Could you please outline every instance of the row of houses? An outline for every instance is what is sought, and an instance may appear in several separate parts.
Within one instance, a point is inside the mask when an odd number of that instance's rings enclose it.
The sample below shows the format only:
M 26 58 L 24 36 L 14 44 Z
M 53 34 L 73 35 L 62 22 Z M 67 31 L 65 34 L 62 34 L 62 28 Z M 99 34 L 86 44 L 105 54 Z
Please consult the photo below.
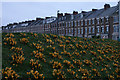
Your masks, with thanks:
M 110 7 L 110 5 L 105 3 L 104 8 L 100 9 L 92 9 L 91 11 L 85 12 L 87 11 L 83 11 L 80 13 L 76 12 L 78 11 L 73 11 L 73 13 L 72 14 L 68 13 L 62 14 L 64 13 L 57 13 L 57 17 L 46 17 L 45 19 L 41 18 L 36 18 L 36 20 L 27 21 L 18 23 L 10 24 L 6 26 L 2 26 L 2 32 L 14 32 L 12 33 L 19 32 L 29 32 L 46 33 L 50 33 L 60 35 L 69 36 L 73 36 L 82 37 L 91 38 L 93 36 L 100 36 L 102 38 L 107 38 L 115 40 L 118 40 L 120 38 L 120 34 L 119 17 L 120 13 L 119 6 L 120 3 L 119 2 L 116 6 Z

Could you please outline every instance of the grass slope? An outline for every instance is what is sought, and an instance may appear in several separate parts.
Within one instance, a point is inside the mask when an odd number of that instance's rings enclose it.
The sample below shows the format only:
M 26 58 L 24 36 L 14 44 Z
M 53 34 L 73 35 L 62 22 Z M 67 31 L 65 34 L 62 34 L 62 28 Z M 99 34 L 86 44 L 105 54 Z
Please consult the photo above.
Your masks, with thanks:
M 99 39 L 79 38 L 77 37 L 59 36 L 51 34 L 46 34 L 26 33 L 17 33 L 11 34 L 3 33 L 2 36 L 2 41 L 3 39 L 2 46 L 2 73 L 3 73 L 2 77 L 7 79 L 8 78 L 18 78 L 16 77 L 23 78 L 36 78 L 34 79 L 55 78 L 59 79 L 62 78 L 64 79 L 69 78 L 120 78 L 119 74 L 120 74 L 119 64 L 120 58 L 120 42 L 112 40 L 106 39 Z M 34 61 L 35 59 L 36 63 Z M 11 71 L 11 72 L 8 71 L 12 70 Z

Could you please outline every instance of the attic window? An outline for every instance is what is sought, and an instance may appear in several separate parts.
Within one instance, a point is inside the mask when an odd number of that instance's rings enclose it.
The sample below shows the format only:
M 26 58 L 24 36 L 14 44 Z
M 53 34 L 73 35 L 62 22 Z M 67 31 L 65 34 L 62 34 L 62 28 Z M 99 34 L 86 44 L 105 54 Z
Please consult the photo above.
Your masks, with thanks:
M 13 25 L 13 29 L 14 28 L 18 25 Z

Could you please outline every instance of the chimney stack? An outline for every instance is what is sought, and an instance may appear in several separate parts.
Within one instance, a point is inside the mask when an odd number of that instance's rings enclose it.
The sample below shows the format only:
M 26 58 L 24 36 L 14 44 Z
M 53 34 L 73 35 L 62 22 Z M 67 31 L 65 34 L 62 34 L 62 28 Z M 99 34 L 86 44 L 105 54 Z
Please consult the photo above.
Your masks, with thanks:
M 36 20 L 43 20 L 43 18 L 36 18 Z
M 73 11 L 73 15 L 74 15 L 78 14 L 78 11 Z
M 52 18 L 50 17 L 45 17 L 45 19 Z
M 82 11 L 81 13 L 88 13 L 86 11 Z
M 105 4 L 104 7 L 105 10 L 109 8 L 110 8 L 110 4 Z
M 58 18 L 63 16 L 63 13 L 58 13 L 57 16 Z
M 70 13 L 65 13 L 65 16 L 70 15 Z
M 96 9 L 92 9 L 93 12 L 98 10 Z

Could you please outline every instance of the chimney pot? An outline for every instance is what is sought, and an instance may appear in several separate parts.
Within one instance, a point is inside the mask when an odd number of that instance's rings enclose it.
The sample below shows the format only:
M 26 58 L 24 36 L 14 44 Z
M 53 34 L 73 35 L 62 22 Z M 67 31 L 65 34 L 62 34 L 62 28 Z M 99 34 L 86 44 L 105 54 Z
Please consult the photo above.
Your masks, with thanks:
M 86 11 L 82 11 L 81 13 L 88 13 Z
M 78 14 L 78 11 L 73 11 L 73 15 L 74 15 Z
M 96 9 L 92 9 L 93 12 L 98 10 Z
M 110 4 L 105 4 L 104 7 L 104 9 L 106 9 L 110 8 Z
M 63 13 L 58 13 L 57 16 L 58 18 L 63 16 Z
M 70 13 L 65 13 L 65 16 L 70 15 Z

